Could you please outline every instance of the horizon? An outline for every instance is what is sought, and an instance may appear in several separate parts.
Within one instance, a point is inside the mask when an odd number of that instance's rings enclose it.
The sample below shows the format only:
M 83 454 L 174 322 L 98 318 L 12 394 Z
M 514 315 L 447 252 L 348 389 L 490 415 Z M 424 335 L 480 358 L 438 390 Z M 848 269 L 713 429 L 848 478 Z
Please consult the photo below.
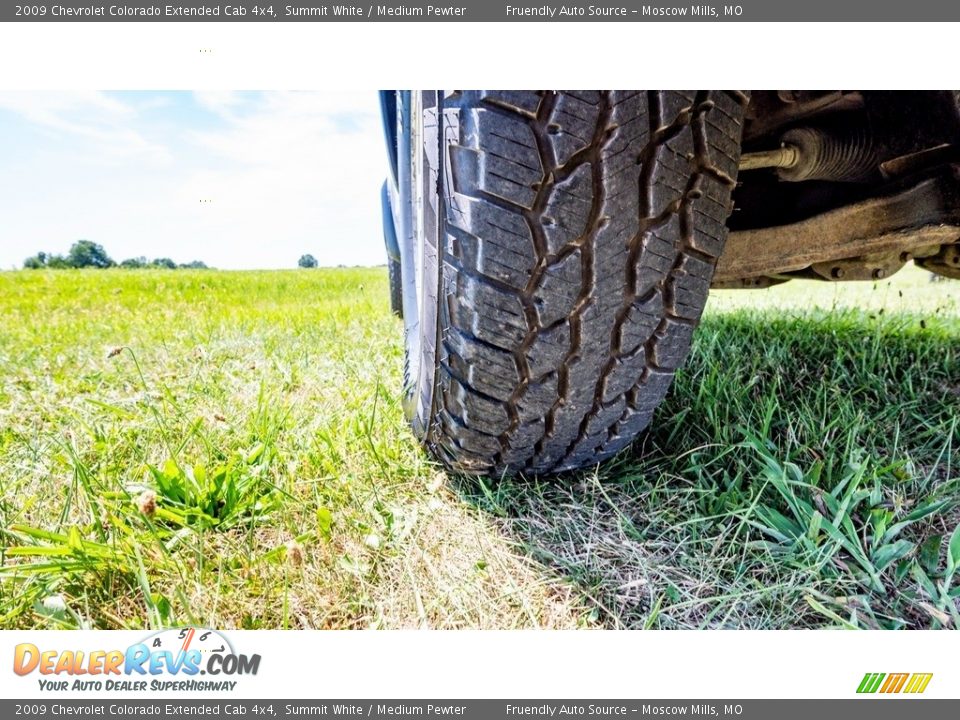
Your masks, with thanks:
M 273 271 L 280 272 L 294 270 L 351 269 L 365 269 L 387 267 L 388 263 L 386 253 L 381 262 L 369 264 L 354 264 L 340 263 L 333 265 L 318 264 L 313 267 L 301 267 L 296 263 L 289 267 L 255 268 L 222 268 L 204 262 L 202 258 L 193 258 L 189 260 L 182 260 L 175 258 L 137 256 L 132 258 L 113 257 L 108 248 L 101 247 L 113 264 L 105 267 L 91 265 L 79 267 L 63 265 L 59 266 L 28 267 L 22 262 L 19 267 L 0 267 L 0 272 L 10 272 L 46 270 L 54 271 L 75 270 L 93 271 L 110 270 L 120 270 L 124 271 L 135 270 L 204 270 L 238 272 L 260 272 Z M 54 257 L 65 259 L 69 252 L 57 253 L 40 251 L 34 255 L 45 253 L 47 262 Z M 121 264 L 128 260 L 137 260 L 145 262 L 142 266 L 126 267 Z M 153 264 L 162 259 L 172 260 L 177 267 L 169 267 Z M 190 267 L 189 263 L 202 262 L 205 267 Z M 89 241 L 89 238 L 80 238 L 73 243 Z M 26 259 L 33 259 L 33 255 Z
M 17 269 L 38 252 L 65 255 L 73 243 L 84 238 L 102 246 L 115 262 L 143 256 L 149 259 L 169 257 L 179 264 L 200 261 L 220 270 L 262 270 L 295 268 L 301 255 L 311 253 L 322 267 L 373 267 L 386 263 L 380 219 L 380 188 L 388 170 L 376 93 L 342 92 L 245 92 L 127 91 L 119 92 L 0 92 L 0 154 L 6 158 L 0 177 L 0 269 Z
M 296 263 L 289 267 L 255 268 L 223 268 L 210 265 L 205 268 L 190 268 L 186 267 L 168 268 L 152 266 L 137 268 L 123 268 L 119 264 L 106 268 L 87 267 L 81 268 L 70 267 L 60 268 L 25 268 L 22 264 L 18 267 L 0 267 L 0 272 L 5 273 L 36 272 L 89 272 L 94 273 L 106 271 L 131 272 L 157 271 L 172 272 L 225 272 L 238 273 L 337 270 L 372 269 L 387 267 L 386 257 L 383 262 L 378 264 L 355 264 L 319 265 L 314 268 L 305 268 L 297 267 Z

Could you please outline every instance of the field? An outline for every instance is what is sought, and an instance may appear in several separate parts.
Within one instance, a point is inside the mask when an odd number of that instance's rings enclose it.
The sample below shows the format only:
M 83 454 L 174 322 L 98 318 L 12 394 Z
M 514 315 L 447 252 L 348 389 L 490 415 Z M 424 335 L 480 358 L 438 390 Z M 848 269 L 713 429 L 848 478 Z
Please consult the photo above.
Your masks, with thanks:
M 488 480 L 449 476 L 424 456 L 406 429 L 399 402 L 402 360 L 401 324 L 388 310 L 384 268 L 262 272 L 174 271 L 25 271 L 0 275 L 0 628 L 139 628 L 191 623 L 220 628 L 812 628 L 955 628 L 960 618 L 960 281 L 931 282 L 917 269 L 876 284 L 793 283 L 761 292 L 725 291 L 712 296 L 690 360 L 649 432 L 632 449 L 604 466 L 557 479 Z

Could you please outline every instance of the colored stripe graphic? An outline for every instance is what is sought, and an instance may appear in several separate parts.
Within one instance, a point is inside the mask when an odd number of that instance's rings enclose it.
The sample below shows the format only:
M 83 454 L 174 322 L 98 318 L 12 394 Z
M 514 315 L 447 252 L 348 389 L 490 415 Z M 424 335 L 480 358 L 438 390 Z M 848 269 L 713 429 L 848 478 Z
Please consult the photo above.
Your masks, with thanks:
M 867 672 L 864 676 L 856 691 L 859 694 L 871 694 L 875 693 L 888 694 L 906 693 L 913 694 L 923 693 L 932 679 L 933 673 L 871 673 Z
M 879 687 L 881 682 L 886 675 L 883 673 L 866 673 L 857 690 L 857 693 L 875 693 Z
M 881 693 L 899 693 L 906 681 L 909 675 L 908 673 L 890 673 L 880 690 Z
M 923 693 L 932 678 L 933 673 L 916 673 L 911 676 L 911 679 L 904 691 L 906 693 Z

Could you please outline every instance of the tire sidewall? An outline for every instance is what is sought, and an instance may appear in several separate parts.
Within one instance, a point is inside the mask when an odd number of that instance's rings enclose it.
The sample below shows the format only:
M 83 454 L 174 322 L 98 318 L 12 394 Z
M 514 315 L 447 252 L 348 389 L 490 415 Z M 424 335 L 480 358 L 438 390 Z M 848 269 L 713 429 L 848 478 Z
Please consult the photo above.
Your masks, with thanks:
M 406 113 L 408 141 L 400 146 L 408 151 L 402 160 L 399 187 L 403 221 L 403 263 L 402 274 L 403 316 L 405 320 L 405 388 L 403 400 L 404 411 L 419 439 L 426 441 L 433 411 L 437 348 L 439 338 L 438 321 L 442 236 L 443 199 L 441 194 L 443 158 L 441 143 L 443 137 L 441 95 L 436 91 L 411 91 L 397 106 L 405 105 L 399 112 Z

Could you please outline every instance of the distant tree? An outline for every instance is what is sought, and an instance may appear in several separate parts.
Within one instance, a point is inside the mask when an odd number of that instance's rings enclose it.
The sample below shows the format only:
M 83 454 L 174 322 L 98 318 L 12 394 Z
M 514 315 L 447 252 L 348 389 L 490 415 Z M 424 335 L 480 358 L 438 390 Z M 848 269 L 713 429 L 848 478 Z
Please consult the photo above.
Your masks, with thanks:
M 318 262 L 315 257 L 310 254 L 303 254 L 300 258 L 297 265 L 301 268 L 315 268 L 318 266 Z
M 24 269 L 34 269 L 51 268 L 55 269 L 92 267 L 97 268 L 114 267 L 118 265 L 107 254 L 103 247 L 88 240 L 80 240 L 73 244 L 67 256 L 49 254 L 45 252 L 40 252 L 24 260 Z M 126 269 L 154 268 L 171 269 L 183 268 L 188 269 L 209 269 L 205 262 L 198 260 L 179 265 L 169 258 L 163 257 L 150 260 L 143 256 L 124 259 L 118 266 Z M 314 267 L 317 261 L 313 260 Z
M 66 259 L 69 266 L 77 268 L 84 268 L 88 267 L 101 268 L 111 267 L 115 265 L 114 261 L 109 257 L 102 246 L 89 240 L 79 240 L 72 245 Z
M 47 266 L 48 256 L 46 253 L 41 251 L 34 256 L 28 257 L 24 262 L 24 269 L 40 269 Z

